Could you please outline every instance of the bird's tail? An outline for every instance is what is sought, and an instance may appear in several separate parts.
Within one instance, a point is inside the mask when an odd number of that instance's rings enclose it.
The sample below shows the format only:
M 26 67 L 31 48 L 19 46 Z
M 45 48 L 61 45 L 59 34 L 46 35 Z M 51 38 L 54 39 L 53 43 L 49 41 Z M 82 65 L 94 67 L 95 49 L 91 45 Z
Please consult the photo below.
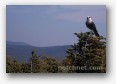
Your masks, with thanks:
M 97 30 L 95 29 L 94 31 L 95 35 L 99 37 L 100 36 Z

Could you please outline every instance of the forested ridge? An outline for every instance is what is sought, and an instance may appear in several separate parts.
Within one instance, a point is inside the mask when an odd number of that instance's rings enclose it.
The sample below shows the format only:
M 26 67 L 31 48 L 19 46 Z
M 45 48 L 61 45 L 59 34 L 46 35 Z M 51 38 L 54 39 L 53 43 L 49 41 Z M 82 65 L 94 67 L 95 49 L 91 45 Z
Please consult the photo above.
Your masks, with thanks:
M 65 59 L 61 60 L 58 60 L 58 59 L 45 55 L 47 56 L 43 56 L 36 53 L 36 49 L 33 49 L 30 53 L 31 56 L 29 61 L 27 62 L 20 62 L 17 60 L 13 58 L 9 55 L 6 56 L 6 72 L 9 73 L 105 73 L 106 71 L 106 38 L 102 36 L 98 37 L 94 35 L 94 33 L 90 31 L 91 32 L 88 32 L 74 33 L 77 39 L 77 42 L 70 46 L 70 48 L 66 48 L 68 49 L 65 51 L 67 54 Z

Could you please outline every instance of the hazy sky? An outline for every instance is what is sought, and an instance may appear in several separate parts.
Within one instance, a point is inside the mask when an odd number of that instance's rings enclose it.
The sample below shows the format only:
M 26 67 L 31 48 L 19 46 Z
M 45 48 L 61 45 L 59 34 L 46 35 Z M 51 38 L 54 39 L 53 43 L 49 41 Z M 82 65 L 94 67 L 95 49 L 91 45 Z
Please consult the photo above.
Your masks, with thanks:
M 6 35 L 7 41 L 22 42 L 23 42 L 36 46 L 48 46 L 65 45 L 69 45 L 75 43 L 73 42 L 77 42 L 77 40 L 76 36 L 72 33 L 79 32 L 77 33 L 82 32 L 89 31 L 85 24 L 86 18 L 87 16 L 91 16 L 93 20 L 96 25 L 99 34 L 106 37 L 106 8 L 107 7 L 98 5 L 84 6 L 85 5 L 80 6 L 76 6 L 56 5 L 51 5 L 47 6 L 43 5 L 33 6 L 27 5 L 7 5 L 6 8 Z

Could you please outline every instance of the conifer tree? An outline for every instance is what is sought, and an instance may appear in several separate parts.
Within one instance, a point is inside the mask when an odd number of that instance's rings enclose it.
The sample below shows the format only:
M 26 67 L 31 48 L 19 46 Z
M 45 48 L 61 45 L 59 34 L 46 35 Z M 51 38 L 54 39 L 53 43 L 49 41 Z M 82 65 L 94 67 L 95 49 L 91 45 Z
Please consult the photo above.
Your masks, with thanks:
M 102 36 L 99 37 L 95 36 L 92 32 L 88 32 L 82 33 L 82 32 L 80 33 L 74 33 L 77 37 L 78 38 L 78 42 L 76 43 L 73 44 L 75 45 L 71 45 L 71 48 L 67 49 L 67 56 L 66 61 L 69 66 L 81 66 L 79 67 L 84 66 L 86 66 L 86 70 L 74 70 L 70 72 L 88 72 L 86 73 L 93 72 L 104 72 L 106 71 L 105 66 L 106 68 L 106 61 L 105 63 L 106 55 L 106 39 Z
M 54 58 L 47 56 L 42 59 L 41 68 L 41 72 L 48 73 L 57 73 L 58 71 L 58 61 Z
M 8 73 L 12 72 L 12 61 L 10 57 L 10 56 L 7 55 L 6 58 L 6 73 Z
M 30 64 L 31 65 L 30 70 L 31 68 L 31 72 L 36 73 L 38 73 L 40 69 L 40 61 L 39 57 L 35 52 L 35 50 L 32 51 L 32 56 Z
M 30 63 L 23 62 L 22 64 L 21 62 L 21 73 L 31 73 L 31 71 L 30 67 L 31 67 Z
M 9 73 L 21 73 L 21 66 L 19 62 L 15 59 L 11 59 L 10 56 L 7 56 L 6 59 L 6 72 Z

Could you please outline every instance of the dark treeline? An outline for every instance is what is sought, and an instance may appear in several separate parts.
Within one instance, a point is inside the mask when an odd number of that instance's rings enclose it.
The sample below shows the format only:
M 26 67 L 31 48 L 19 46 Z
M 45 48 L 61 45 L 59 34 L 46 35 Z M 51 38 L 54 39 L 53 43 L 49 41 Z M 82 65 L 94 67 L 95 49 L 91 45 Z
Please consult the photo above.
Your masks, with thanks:
M 32 54 L 32 57 L 31 57 L 29 62 L 27 62 L 19 63 L 18 60 L 12 59 L 11 56 L 7 55 L 6 58 L 6 72 L 9 73 L 105 73 L 106 71 L 106 39 L 102 36 L 98 37 L 96 36 L 91 32 L 86 32 L 84 33 L 80 32 L 82 33 L 73 33 L 76 35 L 77 39 L 77 43 L 74 43 L 74 45 L 71 45 L 71 48 L 68 48 L 66 52 L 67 54 L 66 58 L 63 60 L 58 60 L 52 57 L 46 56 L 39 56 L 37 55 L 35 50 L 31 50 L 33 51 L 29 53 Z

